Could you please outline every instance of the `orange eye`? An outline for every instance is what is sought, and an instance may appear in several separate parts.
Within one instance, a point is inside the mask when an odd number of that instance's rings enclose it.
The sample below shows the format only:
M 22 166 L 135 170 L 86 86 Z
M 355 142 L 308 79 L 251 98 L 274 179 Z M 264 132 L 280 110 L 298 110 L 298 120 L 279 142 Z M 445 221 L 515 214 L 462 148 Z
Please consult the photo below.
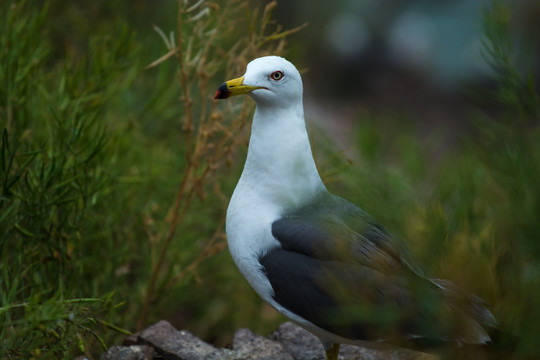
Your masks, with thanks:
M 276 71 L 269 75 L 272 80 L 278 81 L 280 80 L 284 77 L 284 73 L 281 71 Z

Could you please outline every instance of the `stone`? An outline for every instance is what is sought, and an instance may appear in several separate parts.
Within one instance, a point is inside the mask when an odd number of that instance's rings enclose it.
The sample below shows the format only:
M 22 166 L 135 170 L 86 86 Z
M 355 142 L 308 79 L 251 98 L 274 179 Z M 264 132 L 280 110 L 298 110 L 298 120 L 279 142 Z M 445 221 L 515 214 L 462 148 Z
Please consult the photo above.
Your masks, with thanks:
M 158 354 L 160 354 L 164 359 L 171 360 L 201 360 L 205 359 L 211 354 L 217 351 L 215 347 L 201 340 L 189 332 L 184 330 L 180 331 L 176 330 L 170 323 L 162 320 L 146 329 L 141 332 L 138 336 L 139 342 L 152 346 Z
M 152 347 L 144 345 L 132 345 L 130 346 L 114 346 L 109 349 L 106 353 L 101 356 L 100 360 L 154 360 L 154 350 Z
M 139 332 L 128 336 L 123 340 L 122 345 L 122 346 L 126 346 L 137 345 L 138 343 L 138 337 L 140 333 Z
M 283 323 L 268 338 L 258 335 L 247 329 L 241 329 L 236 332 L 233 340 L 232 349 L 218 349 L 203 341 L 187 331 L 179 331 L 166 321 L 161 321 L 146 329 L 127 338 L 124 342 L 124 346 L 114 346 L 102 356 L 100 360 L 155 360 L 159 359 L 174 360 L 325 360 L 325 352 L 317 337 L 300 327 L 290 322 Z M 339 360 L 432 360 L 437 358 L 430 355 L 410 350 L 398 348 L 375 349 L 346 345 L 341 345 Z
M 300 360 L 325 360 L 325 353 L 322 345 L 318 338 L 313 335 L 302 328 L 290 322 L 285 322 L 279 326 L 277 330 L 270 335 L 270 338 L 281 343 L 295 359 Z
M 247 360 L 295 360 L 289 352 L 277 341 L 257 335 L 247 329 L 240 329 L 235 334 L 233 341 L 233 350 L 236 351 L 241 358 Z
M 277 330 L 269 336 L 270 338 L 281 343 L 292 356 L 296 360 L 326 360 L 324 349 L 318 338 L 314 335 L 302 328 L 290 322 L 286 322 L 279 326 Z M 375 349 L 356 346 L 346 344 L 342 344 L 339 351 L 340 359 L 357 360 L 405 360 L 434 359 L 430 355 L 406 349 L 398 348 L 379 348 Z

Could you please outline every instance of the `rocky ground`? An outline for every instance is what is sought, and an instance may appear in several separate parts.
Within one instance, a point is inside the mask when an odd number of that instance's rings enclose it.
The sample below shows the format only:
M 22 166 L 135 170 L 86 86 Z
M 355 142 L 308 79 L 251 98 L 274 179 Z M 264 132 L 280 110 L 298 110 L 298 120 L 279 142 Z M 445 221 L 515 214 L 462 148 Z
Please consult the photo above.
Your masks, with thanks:
M 256 334 L 247 329 L 241 329 L 236 332 L 231 349 L 217 348 L 203 341 L 187 331 L 177 330 L 166 321 L 161 321 L 140 332 L 127 338 L 121 346 L 114 346 L 101 356 L 101 360 L 204 360 L 325 360 L 323 348 L 316 337 L 303 329 L 289 322 L 284 323 L 267 338 Z M 340 359 L 357 360 L 398 360 L 435 359 L 429 355 L 405 349 L 370 349 L 342 344 L 340 352 Z

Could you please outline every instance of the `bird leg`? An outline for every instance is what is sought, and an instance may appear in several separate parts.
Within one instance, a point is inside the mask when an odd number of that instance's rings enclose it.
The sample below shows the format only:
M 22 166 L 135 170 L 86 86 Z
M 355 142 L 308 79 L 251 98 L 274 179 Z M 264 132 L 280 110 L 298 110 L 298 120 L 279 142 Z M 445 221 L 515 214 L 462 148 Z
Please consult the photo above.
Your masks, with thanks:
M 339 351 L 340 345 L 339 343 L 333 343 L 330 348 L 325 350 L 326 352 L 326 359 L 329 360 L 338 360 Z

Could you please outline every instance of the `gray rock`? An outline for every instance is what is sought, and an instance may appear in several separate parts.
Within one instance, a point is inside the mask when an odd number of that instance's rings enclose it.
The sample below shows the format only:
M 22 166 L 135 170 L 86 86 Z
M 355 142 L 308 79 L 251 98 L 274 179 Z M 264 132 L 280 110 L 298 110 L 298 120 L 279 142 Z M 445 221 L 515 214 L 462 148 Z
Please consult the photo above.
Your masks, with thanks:
M 101 356 L 100 360 L 153 360 L 154 356 L 154 350 L 152 347 L 144 345 L 132 345 L 127 347 L 123 346 L 114 346 L 109 349 L 106 353 Z
M 167 360 L 200 360 L 205 359 L 211 354 L 217 351 L 215 347 L 201 340 L 189 332 L 184 330 L 180 331 L 176 330 L 171 324 L 166 321 L 161 321 L 144 330 L 138 336 L 139 342 L 152 346 L 158 354 Z
M 166 321 L 161 321 L 125 340 L 124 347 L 112 347 L 107 353 L 102 356 L 101 360 L 152 360 L 156 359 L 179 360 L 325 360 L 325 352 L 319 340 L 313 335 L 302 328 L 289 322 L 283 324 L 268 338 L 255 334 L 247 329 L 240 329 L 235 334 L 233 342 L 233 349 L 218 349 L 196 337 L 187 331 L 179 331 Z M 430 355 L 405 349 L 371 349 L 342 344 L 339 359 L 356 360 L 431 360 L 436 359 Z M 149 348 L 151 352 L 142 351 Z
M 137 345 L 138 343 L 138 337 L 140 333 L 140 332 L 127 336 L 124 340 L 123 339 L 122 346 L 126 346 Z
M 319 339 L 302 328 L 290 322 L 287 322 L 280 325 L 276 331 L 270 335 L 270 338 L 281 343 L 296 360 L 325 360 L 325 355 L 324 349 Z
M 292 356 L 296 360 L 326 360 L 324 349 L 317 337 L 304 329 L 290 322 L 286 322 L 278 327 L 276 331 L 271 334 L 270 338 L 281 343 Z M 423 360 L 433 359 L 430 355 L 406 349 L 396 348 L 377 349 L 360 347 L 346 344 L 342 344 L 339 351 L 340 359 L 355 360 L 410 360 L 425 359 Z
M 217 349 L 216 351 L 212 353 L 205 357 L 205 360 L 244 360 L 244 358 L 240 356 L 237 352 L 229 349 Z
M 233 350 L 236 351 L 241 358 L 247 360 L 295 360 L 291 354 L 286 350 L 280 342 L 257 335 L 247 329 L 240 329 L 235 334 L 233 342 Z
M 219 349 L 205 357 L 206 360 L 295 360 L 283 347 L 280 343 L 264 337 L 255 334 L 247 329 L 240 329 L 235 334 L 233 342 L 233 349 Z

